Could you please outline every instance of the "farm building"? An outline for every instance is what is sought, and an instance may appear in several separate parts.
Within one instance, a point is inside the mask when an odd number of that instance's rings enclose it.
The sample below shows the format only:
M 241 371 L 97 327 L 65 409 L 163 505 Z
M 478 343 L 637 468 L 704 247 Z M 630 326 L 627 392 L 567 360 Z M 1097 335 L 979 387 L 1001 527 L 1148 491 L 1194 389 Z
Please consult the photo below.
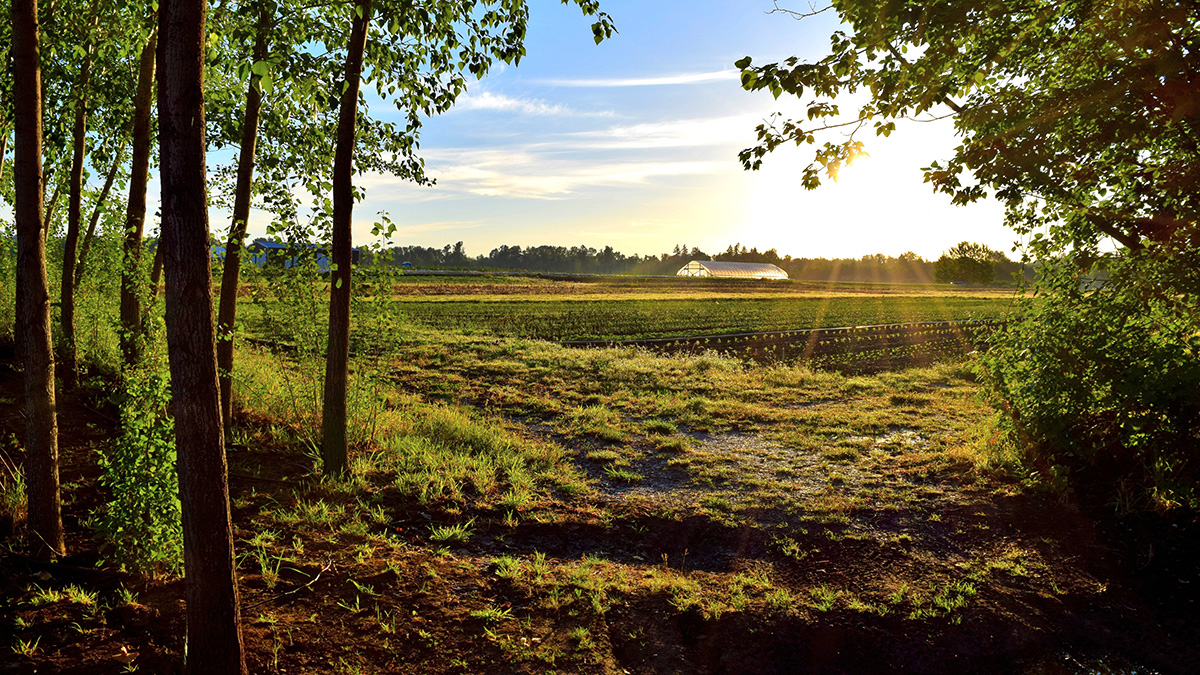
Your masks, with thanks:
M 693 260 L 678 271 L 676 276 L 753 279 L 787 279 L 788 275 L 785 271 L 773 264 Z

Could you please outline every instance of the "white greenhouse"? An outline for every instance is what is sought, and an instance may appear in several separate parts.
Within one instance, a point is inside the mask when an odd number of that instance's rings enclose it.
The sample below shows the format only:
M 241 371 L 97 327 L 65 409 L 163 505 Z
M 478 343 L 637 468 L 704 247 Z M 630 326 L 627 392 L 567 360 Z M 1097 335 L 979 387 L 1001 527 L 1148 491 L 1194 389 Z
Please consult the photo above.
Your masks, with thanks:
M 772 264 L 693 260 L 678 271 L 676 276 L 693 277 L 702 277 L 744 279 L 788 279 L 788 274 L 782 269 Z

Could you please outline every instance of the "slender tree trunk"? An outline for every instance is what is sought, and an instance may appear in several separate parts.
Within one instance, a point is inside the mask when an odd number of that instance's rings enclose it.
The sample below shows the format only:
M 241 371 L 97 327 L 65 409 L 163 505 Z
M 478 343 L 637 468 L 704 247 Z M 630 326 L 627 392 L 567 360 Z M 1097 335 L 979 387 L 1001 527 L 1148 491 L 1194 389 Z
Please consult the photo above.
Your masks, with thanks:
M 252 73 L 248 88 L 239 157 L 232 222 L 226 247 L 218 314 L 217 329 L 218 333 L 217 360 L 221 394 L 223 426 L 226 442 L 232 443 L 232 380 L 234 341 L 234 330 L 236 323 L 237 295 L 240 272 L 240 253 L 245 239 L 251 199 L 257 137 L 262 98 L 260 76 Z M 254 62 L 262 61 L 267 54 L 271 14 L 265 2 L 260 9 L 252 58 Z
M 97 226 L 117 173 L 122 162 L 122 152 L 119 150 L 106 177 L 105 182 L 94 206 L 87 231 L 82 243 L 76 267 L 76 283 L 81 283 L 86 271 L 86 264 L 94 239 Z
M 51 341 L 49 297 L 42 218 L 42 121 L 40 51 L 36 0 L 12 0 L 12 51 L 14 82 L 15 153 L 14 168 L 15 205 L 14 213 L 18 238 L 17 276 L 20 281 L 20 312 L 17 317 L 17 330 L 22 337 L 27 431 L 25 442 L 28 509 L 29 547 L 36 556 L 46 559 L 65 554 L 59 486 L 54 366 Z
M 131 172 L 123 253 L 120 310 L 122 352 L 127 365 L 135 365 L 140 359 L 142 328 L 142 313 L 138 282 L 140 277 L 142 240 L 146 208 L 146 194 L 151 146 L 150 118 L 154 91 L 157 33 L 152 33 L 140 56 L 138 85 L 135 100 Z
M 158 297 L 163 265 L 163 252 L 160 240 L 160 245 L 156 247 L 155 255 L 152 262 L 150 282 L 150 293 L 151 303 L 156 302 Z
M 2 184 L 4 172 L 8 138 L 8 129 L 6 128 L 0 130 L 0 184 Z
M 164 252 L 168 352 L 172 383 L 184 543 L 187 632 L 186 675 L 247 673 L 241 639 L 232 532 L 216 366 L 206 189 L 203 69 L 206 38 L 204 0 L 162 0 L 159 18 L 161 70 L 158 75 L 161 175 L 162 248 Z
M 356 0 L 345 69 L 346 85 L 340 99 L 333 180 L 332 269 L 330 292 L 329 332 L 323 402 L 323 466 L 325 475 L 337 477 L 345 474 L 347 455 L 347 393 L 351 283 L 353 184 L 353 152 L 355 144 L 357 107 L 363 56 L 371 13 L 371 0 Z
M 86 145 L 86 128 L 92 54 L 90 34 L 100 3 L 94 1 L 88 23 L 89 38 L 74 97 L 75 113 L 72 135 L 73 146 L 71 170 L 69 179 L 68 222 L 64 243 L 60 297 L 60 321 L 63 335 L 61 376 L 65 390 L 70 391 L 76 389 L 77 367 L 75 328 L 75 308 L 76 262 L 82 207 L 83 168 Z
M 44 212 L 43 233 L 44 238 L 52 225 L 52 221 L 56 205 L 61 195 L 62 183 L 56 183 L 50 198 L 46 205 Z

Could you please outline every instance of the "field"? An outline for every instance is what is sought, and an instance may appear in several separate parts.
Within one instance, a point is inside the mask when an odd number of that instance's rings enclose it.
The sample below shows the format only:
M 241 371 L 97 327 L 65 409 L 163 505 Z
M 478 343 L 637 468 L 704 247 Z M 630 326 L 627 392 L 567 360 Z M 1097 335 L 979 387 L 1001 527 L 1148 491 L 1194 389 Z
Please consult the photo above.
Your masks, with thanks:
M 864 293 L 865 285 L 822 286 L 797 282 L 750 282 L 740 289 L 725 282 L 656 279 L 643 284 L 598 280 L 590 283 L 564 282 L 563 287 L 547 292 L 545 284 L 531 283 L 525 287 L 539 292 L 513 295 L 510 288 L 491 286 L 502 292 L 485 294 L 487 286 L 456 287 L 440 283 L 437 294 L 402 296 L 401 307 L 406 319 L 417 325 L 443 330 L 547 340 L 627 340 L 908 322 L 1000 318 L 1008 314 L 1012 292 L 985 291 L 915 295 L 918 289 L 911 286 L 886 287 L 887 293 Z
M 926 292 L 919 288 L 707 287 L 661 282 L 443 278 L 403 280 L 389 301 L 360 304 L 351 403 L 351 478 L 342 484 L 321 480 L 314 464 L 322 369 L 305 338 L 285 332 L 315 322 L 300 297 L 272 296 L 247 317 L 256 344 L 241 342 L 236 384 L 237 437 L 229 453 L 245 635 L 253 673 L 1017 673 L 1028 675 L 1197 672 L 1196 570 L 1188 551 L 1159 547 L 1147 558 L 1135 543 L 1152 532 L 1117 531 L 1071 503 L 1044 493 L 995 436 L 992 416 L 970 359 L 859 376 L 812 369 L 805 361 L 761 363 L 709 353 L 660 355 L 635 347 L 571 350 L 552 341 L 1001 316 L 1011 300 L 1000 292 Z M 51 569 L 6 557 L 7 654 L 0 655 L 0 672 L 174 672 L 183 652 L 178 579 L 136 577 L 102 561 L 85 518 L 67 523 L 78 555 Z M 65 499 L 71 504 L 101 504 L 93 459 L 113 432 L 112 385 L 98 372 L 87 398 L 63 402 Z M 20 424 L 18 377 L 0 365 L 0 430 Z

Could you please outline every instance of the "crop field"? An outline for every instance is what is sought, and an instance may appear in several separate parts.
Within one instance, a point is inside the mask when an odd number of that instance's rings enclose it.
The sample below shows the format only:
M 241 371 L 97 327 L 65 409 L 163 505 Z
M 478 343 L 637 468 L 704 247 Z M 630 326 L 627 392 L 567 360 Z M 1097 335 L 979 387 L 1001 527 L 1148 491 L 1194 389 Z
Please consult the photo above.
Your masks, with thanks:
M 406 319 L 421 326 L 443 330 L 554 341 L 577 340 L 621 340 L 789 330 L 895 323 L 1003 318 L 1009 311 L 1011 300 L 1004 297 L 974 297 L 863 295 L 823 295 L 775 298 L 726 296 L 680 299 L 644 298 L 635 296 L 597 299 L 529 301 L 522 299 L 462 299 L 435 301 L 406 298 L 401 307 Z

